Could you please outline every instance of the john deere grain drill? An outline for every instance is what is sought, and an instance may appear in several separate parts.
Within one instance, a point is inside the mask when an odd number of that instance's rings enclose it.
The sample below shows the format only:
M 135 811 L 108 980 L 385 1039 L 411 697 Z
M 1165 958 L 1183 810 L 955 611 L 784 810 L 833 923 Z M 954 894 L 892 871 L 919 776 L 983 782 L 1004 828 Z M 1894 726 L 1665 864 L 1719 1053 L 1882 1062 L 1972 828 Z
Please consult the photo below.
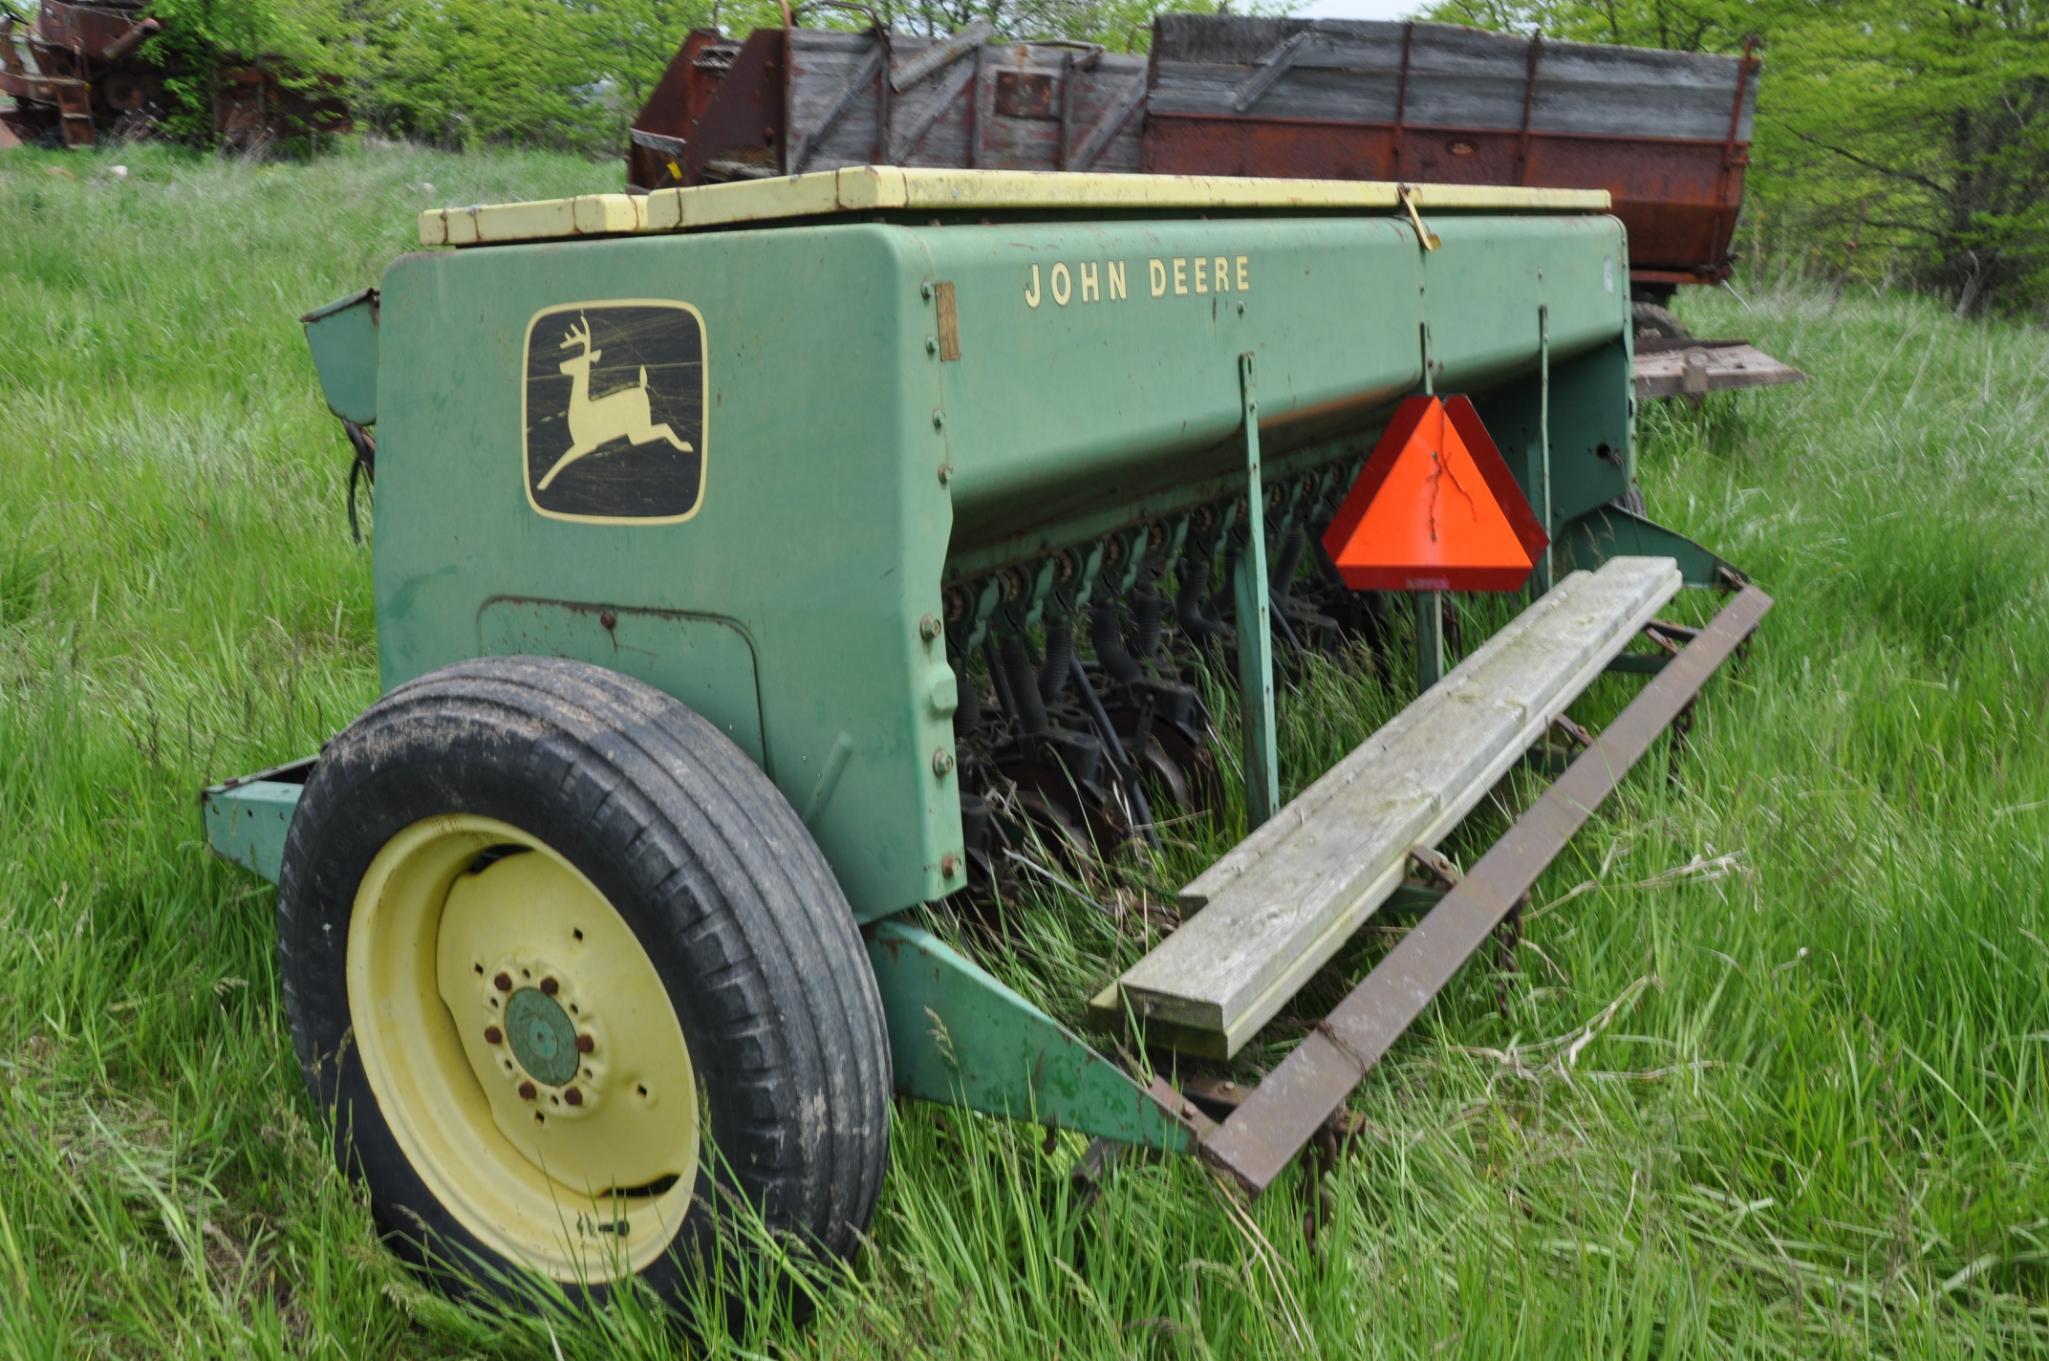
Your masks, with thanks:
M 206 791 L 213 848 L 276 881 L 284 999 L 308 1082 L 398 1241 L 458 1271 L 518 1264 L 579 1289 L 636 1275 L 675 1297 L 738 1204 L 825 1254 L 850 1252 L 876 1204 L 894 1092 L 1206 1160 L 1254 1194 L 1273 1181 L 1770 605 L 1708 551 L 1615 505 L 1632 488 L 1631 342 L 1625 241 L 1602 193 L 1338 182 L 854 168 L 749 183 L 426 213 L 422 244 L 373 289 L 305 319 L 328 402 L 375 473 L 374 579 L 384 696 L 313 758 Z M 1243 839 L 1183 890 L 1181 928 L 1056 1020 L 929 932 L 920 905 L 1014 896 L 1021 864 L 1061 874 L 1205 807 Z M 1326 773 L 1276 770 L 1276 653 L 1384 654 L 1414 639 L 1418 697 Z M 1576 760 L 1462 876 L 1431 851 L 1609 669 L 1648 677 L 1628 707 Z M 1374 912 L 1395 898 L 1428 915 L 1262 1083 L 1209 1081 Z M 1526 591 L 1522 612 L 1444 669 L 1445 591 Z M 1704 629 L 1660 623 L 1658 612 L 1686 585 L 1734 592 Z

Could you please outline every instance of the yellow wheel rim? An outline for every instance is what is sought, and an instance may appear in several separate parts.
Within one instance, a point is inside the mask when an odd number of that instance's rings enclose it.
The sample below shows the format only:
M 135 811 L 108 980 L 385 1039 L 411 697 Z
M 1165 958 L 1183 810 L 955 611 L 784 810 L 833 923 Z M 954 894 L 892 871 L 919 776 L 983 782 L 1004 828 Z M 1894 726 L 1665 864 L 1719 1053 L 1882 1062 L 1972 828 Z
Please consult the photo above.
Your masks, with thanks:
M 545 842 L 507 824 L 473 815 L 424 819 L 400 832 L 376 855 L 355 896 L 348 939 L 347 982 L 355 1042 L 378 1107 L 417 1175 L 461 1226 L 492 1251 L 567 1283 L 612 1280 L 640 1271 L 668 1246 L 689 1206 L 699 1154 L 699 1102 L 689 1051 L 668 992 L 636 935 L 602 893 Z

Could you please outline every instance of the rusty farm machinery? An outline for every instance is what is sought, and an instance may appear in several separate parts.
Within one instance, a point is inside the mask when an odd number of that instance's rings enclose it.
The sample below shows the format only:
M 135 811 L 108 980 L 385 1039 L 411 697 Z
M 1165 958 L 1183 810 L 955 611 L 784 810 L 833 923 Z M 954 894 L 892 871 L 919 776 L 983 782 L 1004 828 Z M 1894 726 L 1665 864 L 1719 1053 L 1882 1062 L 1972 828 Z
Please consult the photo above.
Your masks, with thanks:
M 1518 906 L 1545 867 L 1758 624 L 1771 600 L 1712 552 L 1620 505 L 1634 479 L 1632 328 L 1624 234 L 1600 190 L 856 166 L 697 187 L 432 211 L 380 285 L 304 318 L 327 401 L 376 479 L 372 564 L 384 695 L 316 755 L 205 790 L 204 829 L 215 851 L 278 883 L 279 974 L 304 1076 L 400 1251 L 465 1275 L 523 1266 L 579 1290 L 633 1277 L 678 1298 L 738 1203 L 822 1254 L 851 1253 L 877 1201 L 895 1096 L 956 1104 L 1129 1147 L 1196 1155 L 1253 1195 L 1328 1128 L 1366 1072 Z M 1042 1008 L 948 940 L 944 921 L 1013 891 L 1007 847 L 1045 863 L 1107 855 L 1207 810 L 1234 844 L 1181 891 L 1181 925 L 1141 958 L 1103 962 L 1099 995 Z M 1393 660 L 1414 651 L 1414 699 L 1326 771 L 1280 770 L 1276 730 L 1306 652 Z M 1398 902 L 1423 913 L 1399 944 L 1268 1073 L 1247 1071 L 1243 1049 L 1375 914 Z M 1461 874 L 1432 851 L 1534 750 L 1559 774 Z M 1445 641 L 1445 592 L 1527 593 L 1490 636 Z M 1580 694 L 1609 673 L 1644 682 L 1598 735 L 1565 718 Z M 1682 588 L 1722 593 L 1697 628 L 1664 619 Z
M 170 70 L 145 56 L 143 45 L 163 28 L 145 0 L 103 0 L 90 4 L 40 0 L 34 17 L 26 26 L 0 5 L 0 94 L 12 98 L 12 107 L 0 108 L 0 132 L 23 143 L 66 148 L 90 147 L 108 136 L 152 132 L 174 105 L 169 81 L 180 75 L 205 77 L 212 130 L 223 146 L 249 151 L 290 135 L 345 132 L 351 124 L 338 77 L 322 75 L 309 82 L 281 59 L 223 55 L 205 72 Z

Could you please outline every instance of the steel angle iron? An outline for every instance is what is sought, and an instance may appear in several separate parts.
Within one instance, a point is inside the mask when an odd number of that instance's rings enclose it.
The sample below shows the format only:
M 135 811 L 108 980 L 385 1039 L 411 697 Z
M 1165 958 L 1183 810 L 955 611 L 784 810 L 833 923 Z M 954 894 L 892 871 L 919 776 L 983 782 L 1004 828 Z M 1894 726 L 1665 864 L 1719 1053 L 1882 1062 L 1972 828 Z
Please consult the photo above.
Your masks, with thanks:
M 304 318 L 326 399 L 376 483 L 372 563 L 383 696 L 314 756 L 204 791 L 212 848 L 275 882 L 283 1001 L 307 1082 L 397 1248 L 447 1280 L 516 1280 L 516 1267 L 595 1294 L 635 1277 L 664 1299 L 684 1297 L 737 1205 L 822 1256 L 851 1254 L 877 1203 L 894 1096 L 949 1102 L 1129 1146 L 1199 1155 L 1254 1194 L 1321 1132 L 1420 1007 L 1407 977 L 1441 988 L 1770 605 L 1715 554 L 1617 504 L 1632 490 L 1631 330 L 1621 230 L 1598 192 L 857 167 L 747 184 L 432 212 L 379 286 Z M 1022 859 L 1062 873 L 1199 811 L 1246 808 L 1238 841 L 1181 892 L 1182 927 L 1057 1018 L 932 933 L 917 908 L 1012 895 Z M 1326 773 L 1279 768 L 1274 725 L 1305 655 L 1391 658 L 1413 643 L 1416 698 Z M 1377 910 L 1425 911 L 1392 955 L 1265 1079 L 1229 1062 Z M 1561 777 L 1465 874 L 1420 881 L 1410 869 L 1556 728 L 1584 743 Z M 1494 634 L 1444 641 L 1445 592 L 1524 591 L 1529 603 Z M 1564 718 L 1585 687 L 1611 670 L 1645 679 L 1639 695 L 1597 736 Z M 1685 586 L 1733 593 L 1697 631 L 1657 618 Z M 1237 723 L 1210 711 L 1204 676 L 1220 677 Z M 1219 759 L 1219 726 L 1243 733 L 1235 759 Z

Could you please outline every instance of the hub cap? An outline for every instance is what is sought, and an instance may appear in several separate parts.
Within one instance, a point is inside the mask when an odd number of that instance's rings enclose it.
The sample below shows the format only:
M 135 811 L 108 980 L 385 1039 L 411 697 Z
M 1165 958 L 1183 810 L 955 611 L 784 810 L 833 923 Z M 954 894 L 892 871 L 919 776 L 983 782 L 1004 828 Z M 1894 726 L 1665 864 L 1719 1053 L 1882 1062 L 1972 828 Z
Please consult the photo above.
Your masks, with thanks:
M 505 1006 L 506 1029 L 514 1058 L 522 1069 L 540 1082 L 560 1086 L 569 1085 L 577 1075 L 579 1063 L 576 1030 L 563 1008 L 536 988 L 523 988 L 512 993 Z
M 463 1227 L 493 1251 L 566 1282 L 604 1281 L 642 1270 L 669 1244 L 691 1201 L 699 1149 L 698 1094 L 687 1045 L 666 989 L 636 935 L 601 892 L 545 842 L 505 823 L 465 814 L 426 819 L 399 833 L 376 855 L 357 892 L 348 935 L 348 990 L 355 1042 L 380 1109 L 417 1175 Z

